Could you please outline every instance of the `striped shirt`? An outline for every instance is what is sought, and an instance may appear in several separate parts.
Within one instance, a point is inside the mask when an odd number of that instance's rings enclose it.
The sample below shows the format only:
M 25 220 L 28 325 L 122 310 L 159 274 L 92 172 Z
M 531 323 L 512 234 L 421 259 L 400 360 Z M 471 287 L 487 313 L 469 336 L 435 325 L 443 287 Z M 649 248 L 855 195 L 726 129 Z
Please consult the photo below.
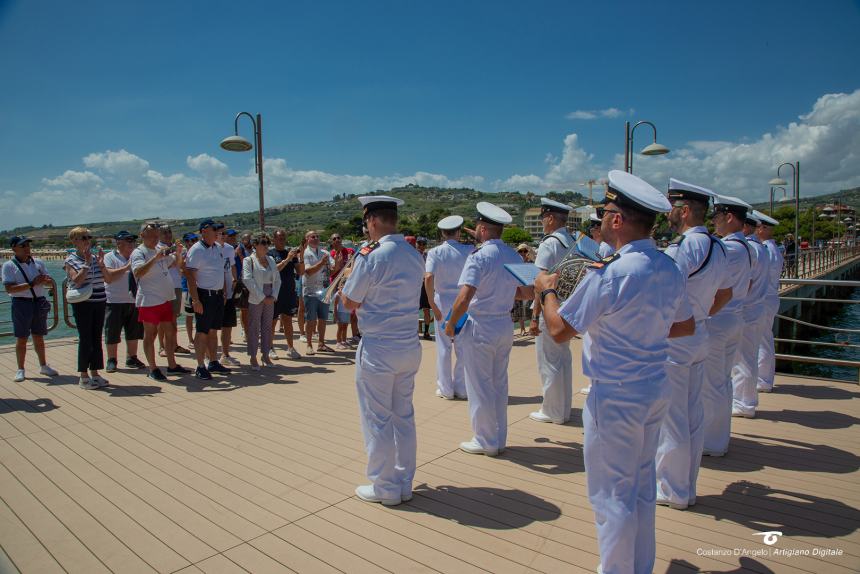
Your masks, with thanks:
M 97 302 L 102 302 L 106 301 L 106 296 L 103 276 L 98 261 L 97 257 L 93 255 L 91 262 L 89 271 L 86 276 L 84 282 L 79 286 L 81 287 L 92 284 L 92 296 L 86 301 Z M 81 256 L 76 253 L 70 253 L 64 262 L 65 266 L 77 272 L 86 266 L 86 262 Z

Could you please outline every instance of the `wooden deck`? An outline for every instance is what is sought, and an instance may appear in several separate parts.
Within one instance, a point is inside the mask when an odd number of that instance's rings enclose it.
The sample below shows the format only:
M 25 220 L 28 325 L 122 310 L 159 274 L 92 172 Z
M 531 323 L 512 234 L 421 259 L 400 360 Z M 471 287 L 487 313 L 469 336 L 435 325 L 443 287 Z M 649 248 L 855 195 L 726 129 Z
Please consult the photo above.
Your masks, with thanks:
M 416 383 L 415 403 L 419 444 L 415 499 L 394 509 L 365 503 L 353 497 L 354 486 L 362 483 L 365 458 L 358 420 L 351 354 L 319 355 L 296 362 L 282 360 L 258 376 L 247 370 L 205 385 L 189 376 L 161 385 L 129 371 L 108 375 L 113 386 L 103 391 L 80 391 L 73 376 L 75 343 L 66 339 L 49 346 L 49 361 L 64 374 L 51 382 L 44 377 L 13 384 L 14 351 L 0 346 L 0 572 L 308 572 L 594 572 L 598 559 L 593 518 L 585 493 L 581 420 L 582 395 L 575 394 L 573 422 L 564 426 L 540 424 L 527 418 L 540 402 L 533 342 L 518 340 L 512 352 L 509 448 L 496 459 L 461 453 L 456 445 L 470 436 L 466 402 L 448 402 L 434 397 L 434 345 L 423 341 L 424 359 Z M 860 449 L 853 428 L 860 420 L 860 388 L 851 384 L 779 377 L 777 393 L 762 395 L 759 416 L 752 420 L 734 420 L 730 454 L 722 459 L 706 459 L 700 476 L 698 505 L 686 511 L 657 508 L 657 572 L 779 572 L 847 573 L 860 571 Z M 772 547 L 753 533 L 775 530 L 785 535 Z M 817 549 L 836 551 L 839 555 L 817 556 Z M 30 351 L 28 373 L 37 373 Z

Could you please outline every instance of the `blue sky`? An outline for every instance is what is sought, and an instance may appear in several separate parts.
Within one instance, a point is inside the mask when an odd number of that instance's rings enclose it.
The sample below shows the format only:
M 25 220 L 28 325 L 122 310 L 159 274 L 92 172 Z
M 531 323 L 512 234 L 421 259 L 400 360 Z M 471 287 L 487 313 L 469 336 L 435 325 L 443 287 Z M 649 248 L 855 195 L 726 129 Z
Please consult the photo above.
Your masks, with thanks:
M 216 145 L 231 129 L 236 111 L 263 113 L 268 204 L 312 200 L 405 182 L 473 185 L 487 191 L 569 189 L 621 165 L 624 120 L 650 119 L 658 125 L 660 141 L 674 150 L 662 159 L 636 158 L 636 171 L 661 188 L 668 174 L 750 199 L 761 199 L 776 161 L 804 161 L 804 192 L 821 193 L 859 184 L 860 116 L 860 9 L 857 2 L 499 2 L 481 1 L 439 2 L 32 2 L 0 0 L 0 73 L 7 82 L 0 103 L 0 229 L 23 223 L 62 223 L 130 215 L 215 213 L 256 208 L 251 154 L 228 154 Z M 637 130 L 636 148 L 646 145 L 650 134 Z M 239 129 L 248 137 L 251 125 L 243 120 Z

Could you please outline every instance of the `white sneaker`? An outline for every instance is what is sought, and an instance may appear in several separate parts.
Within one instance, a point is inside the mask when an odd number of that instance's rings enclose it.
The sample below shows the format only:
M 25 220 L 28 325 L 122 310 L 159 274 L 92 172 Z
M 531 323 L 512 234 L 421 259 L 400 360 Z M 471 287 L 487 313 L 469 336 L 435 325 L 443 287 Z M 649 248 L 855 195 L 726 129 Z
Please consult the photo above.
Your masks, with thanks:
M 54 369 L 47 364 L 40 366 L 40 374 L 52 377 L 56 376 L 60 373 Z
M 373 485 L 364 485 L 356 488 L 355 491 L 356 495 L 363 501 L 375 503 L 380 503 L 386 506 L 395 506 L 401 504 L 401 498 L 393 499 L 383 499 L 377 496 L 375 493 Z
M 14 382 L 21 382 L 25 380 L 25 369 L 17 369 L 16 374 L 14 378 Z
M 460 443 L 459 448 L 463 451 L 472 454 L 482 454 L 493 457 L 498 455 L 498 450 L 494 449 L 485 449 L 473 438 L 472 440 Z
M 587 386 L 580 390 L 580 393 L 584 395 L 588 395 L 589 394 L 591 389 L 591 385 Z
M 97 388 L 104 387 L 109 385 L 109 383 L 107 379 L 105 379 L 99 375 L 94 375 L 96 376 L 91 376 L 90 379 L 93 383 L 97 385 Z
M 95 382 L 88 377 L 81 377 L 79 381 L 79 386 L 81 389 L 90 390 L 99 389 L 99 384 Z
M 241 364 L 238 360 L 231 356 L 226 355 L 222 355 L 220 363 L 224 364 L 225 363 L 230 365 L 237 366 Z
M 706 456 L 713 457 L 717 458 L 725 456 L 726 452 L 725 451 L 721 452 L 704 450 L 703 452 L 703 456 Z
M 336 344 L 335 348 L 338 350 L 344 351 L 352 349 L 348 346 L 348 345 L 341 342 L 340 342 Z
M 443 392 L 439 389 L 435 390 L 435 395 L 440 398 L 442 398 L 448 400 L 452 400 L 456 397 L 452 396 L 448 396 L 442 393 Z
M 658 497 L 656 499 L 656 505 L 662 506 L 666 506 L 673 509 L 680 510 L 685 510 L 688 505 L 686 504 L 670 502 L 672 501 Z
M 271 349 L 268 356 L 270 360 L 278 360 L 279 358 L 275 350 L 276 349 Z M 287 353 L 289 354 L 289 350 Z
M 564 424 L 563 422 L 559 422 L 552 419 L 541 411 L 537 411 L 530 413 L 529 418 L 535 421 L 545 423 Z
M 300 342 L 307 342 L 307 337 L 305 335 L 301 335 L 300 338 Z
M 302 357 L 294 347 L 289 347 L 286 352 L 287 358 L 295 360 L 295 359 L 299 359 Z
M 773 388 L 773 387 L 769 386 L 759 385 L 757 387 L 757 392 L 766 393 L 771 393 Z
M 755 411 L 749 412 L 745 412 L 741 410 L 737 409 L 733 409 L 731 415 L 733 417 L 739 417 L 751 419 L 755 417 Z

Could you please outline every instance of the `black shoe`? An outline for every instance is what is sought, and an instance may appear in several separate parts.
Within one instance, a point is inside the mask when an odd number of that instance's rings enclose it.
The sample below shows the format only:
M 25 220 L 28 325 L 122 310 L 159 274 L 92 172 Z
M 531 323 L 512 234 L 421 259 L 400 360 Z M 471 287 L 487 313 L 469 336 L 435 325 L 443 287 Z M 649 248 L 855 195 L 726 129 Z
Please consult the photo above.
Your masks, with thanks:
M 147 376 L 151 379 L 161 382 L 168 380 L 166 377 L 158 367 L 150 372 Z
M 432 337 L 428 334 L 430 333 L 425 332 L 423 335 L 423 339 L 428 340 L 432 340 Z
M 226 374 L 230 373 L 231 369 L 223 366 L 220 362 L 216 361 L 210 361 L 208 365 L 208 371 L 210 372 Z
M 136 357 L 138 356 L 133 356 L 126 359 L 125 367 L 139 369 L 147 366 Z
M 205 368 L 207 367 L 197 366 L 195 373 L 195 378 L 202 380 L 211 380 L 212 378 L 211 373 Z
M 177 364 L 176 367 L 167 367 L 167 374 L 187 374 L 191 373 L 191 370 Z
M 113 358 L 109 358 L 107 361 L 106 366 L 106 372 L 111 373 L 113 373 L 117 371 L 117 360 Z

